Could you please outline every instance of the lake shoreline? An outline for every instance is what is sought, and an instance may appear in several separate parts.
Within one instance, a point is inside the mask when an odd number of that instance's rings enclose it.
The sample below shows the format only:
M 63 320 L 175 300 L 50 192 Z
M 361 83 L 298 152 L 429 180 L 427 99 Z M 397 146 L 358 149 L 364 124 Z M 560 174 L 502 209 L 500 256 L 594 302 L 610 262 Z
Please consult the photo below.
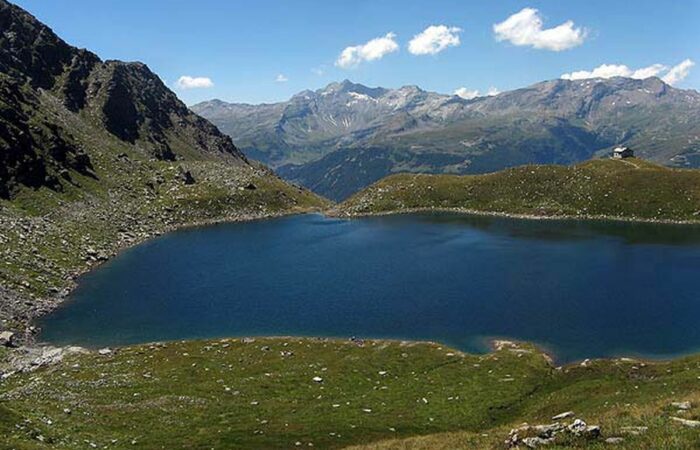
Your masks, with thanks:
M 686 226 L 691 225 L 700 225 L 700 220 L 696 221 L 661 220 L 654 219 L 628 218 L 616 216 L 588 216 L 572 215 L 548 216 L 476 210 L 464 208 L 443 208 L 427 207 L 363 213 L 351 213 L 330 208 L 325 210 L 313 209 L 256 214 L 252 213 L 239 214 L 208 220 L 191 222 L 185 224 L 169 225 L 146 236 L 142 236 L 130 243 L 121 243 L 113 253 L 107 255 L 106 259 L 93 261 L 88 267 L 72 272 L 68 281 L 69 285 L 58 294 L 47 298 L 45 304 L 38 309 L 34 310 L 26 322 L 30 326 L 40 317 L 49 313 L 62 305 L 65 300 L 77 286 L 77 281 L 81 276 L 94 270 L 119 255 L 124 251 L 165 234 L 182 230 L 220 224 L 249 222 L 308 214 L 320 214 L 326 217 L 342 219 L 352 219 L 356 218 L 425 213 L 448 213 L 487 217 L 507 218 L 520 220 L 567 221 L 571 220 L 592 221 L 605 221 L 625 223 L 637 223 Z M 26 333 L 24 337 L 26 343 L 34 343 L 34 335 Z
M 510 218 L 520 220 L 543 220 L 562 221 L 573 220 L 651 223 L 667 225 L 700 225 L 700 221 L 694 222 L 647 220 L 601 216 L 542 216 L 479 211 L 460 208 L 415 208 L 364 214 L 344 215 L 335 214 L 335 210 L 324 210 L 312 208 L 303 210 L 256 214 L 237 214 L 226 217 L 177 225 L 171 225 L 120 247 L 112 254 L 108 255 L 106 259 L 94 261 L 87 268 L 73 272 L 70 281 L 70 286 L 57 296 L 51 297 L 50 304 L 39 310 L 29 319 L 28 324 L 33 325 L 37 319 L 61 307 L 76 287 L 81 276 L 96 269 L 125 251 L 165 234 L 178 231 L 220 224 L 228 224 L 250 222 L 309 214 L 319 214 L 326 217 L 343 219 L 437 212 L 492 217 Z M 499 343 L 511 343 L 531 345 L 548 358 L 553 367 L 557 364 L 557 355 L 532 342 L 515 340 L 505 337 L 493 337 L 485 339 L 489 352 L 473 353 L 455 349 L 461 353 L 488 355 L 498 349 Z M 695 352 L 668 357 L 657 358 L 633 355 L 627 356 L 623 355 L 579 360 L 563 363 L 563 367 L 593 361 L 631 360 L 650 363 L 676 360 L 697 354 Z M 453 349 L 449 345 L 430 340 L 390 339 L 366 337 L 360 340 L 417 343 L 430 343 Z M 39 348 L 51 346 L 51 342 L 37 342 L 38 326 L 36 332 L 28 335 L 22 343 L 25 348 Z M 294 336 L 255 336 L 261 338 L 294 338 L 342 341 L 343 337 L 332 337 L 296 335 Z M 148 344 L 147 342 L 115 346 L 117 348 Z M 244 337 L 225 337 L 232 339 Z M 209 338 L 191 340 L 209 340 Z
M 25 347 L 33 347 L 37 345 L 36 338 L 41 329 L 35 324 L 38 319 L 61 307 L 77 286 L 80 277 L 98 268 L 118 256 L 123 252 L 163 235 L 173 232 L 220 224 L 228 224 L 250 222 L 313 213 L 319 213 L 323 211 L 313 208 L 278 212 L 252 213 L 238 213 L 209 220 L 195 221 L 182 224 L 166 225 L 146 235 L 142 235 L 131 241 L 118 241 L 116 247 L 102 258 L 90 261 L 86 267 L 71 271 L 66 281 L 67 285 L 56 295 L 44 297 L 36 307 L 25 311 L 25 317 L 20 321 L 25 327 L 24 332 L 17 336 L 20 344 Z M 27 302 L 31 300 L 16 292 L 8 291 L 0 293 L 15 300 Z
M 409 347 L 413 345 L 429 345 L 437 347 L 448 352 L 464 356 L 472 356 L 487 357 L 505 349 L 510 349 L 517 353 L 525 349 L 541 355 L 553 369 L 561 369 L 578 366 L 584 367 L 597 362 L 609 363 L 614 362 L 641 363 L 645 364 L 666 363 L 700 355 L 700 349 L 687 353 L 680 353 L 664 356 L 656 356 L 648 354 L 628 353 L 613 354 L 608 356 L 594 356 L 562 361 L 548 345 L 536 341 L 513 338 L 506 336 L 490 336 L 482 338 L 483 350 L 463 350 L 456 346 L 437 340 L 419 338 L 417 339 L 394 337 L 287 334 L 252 334 L 248 335 L 216 335 L 209 337 L 181 338 L 156 340 L 114 345 L 56 345 L 49 342 L 38 342 L 32 346 L 19 347 L 26 350 L 32 350 L 44 348 L 56 348 L 65 349 L 78 348 L 95 354 L 102 349 L 108 349 L 113 352 L 122 349 L 163 344 L 191 342 L 238 341 L 245 343 L 252 343 L 258 340 L 289 340 L 296 339 L 310 341 L 334 343 L 338 344 L 344 343 L 362 346 L 367 343 L 383 343 L 396 344 Z
M 585 358 L 562 362 L 558 361 L 555 353 L 543 346 L 530 341 L 497 337 L 485 338 L 486 350 L 482 352 L 465 351 L 436 340 L 424 339 L 417 339 L 357 337 L 294 335 L 279 334 L 281 335 L 215 336 L 204 338 L 182 339 L 167 339 L 104 347 L 89 347 L 69 345 L 57 346 L 47 343 L 15 348 L 18 354 L 7 361 L 0 360 L 8 368 L 17 373 L 36 370 L 37 368 L 60 363 L 63 355 L 78 354 L 100 354 L 100 352 L 111 355 L 127 349 L 184 343 L 237 342 L 252 344 L 258 341 L 278 341 L 283 342 L 293 340 L 355 346 L 361 347 L 381 345 L 397 345 L 408 348 L 415 346 L 427 345 L 445 352 L 448 356 L 465 357 L 494 358 L 500 352 L 506 351 L 516 354 L 535 354 L 541 356 L 552 369 L 558 371 L 578 367 L 587 367 L 597 364 L 639 364 L 643 366 L 673 362 L 697 356 L 700 352 L 657 358 L 646 356 L 614 356 Z M 54 355 L 55 359 L 42 356 L 46 350 Z M 41 364 L 36 364 L 36 360 L 41 360 Z
M 594 215 L 556 215 L 550 216 L 492 211 L 486 211 L 466 208 L 452 207 L 423 207 L 419 208 L 410 208 L 371 212 L 351 212 L 344 210 L 333 209 L 324 213 L 328 217 L 349 219 L 367 217 L 376 217 L 394 215 L 437 212 L 440 213 L 451 213 L 477 216 L 505 218 L 523 220 L 548 221 L 589 221 L 594 222 L 601 221 L 606 222 L 633 223 L 688 226 L 689 225 L 700 225 L 700 219 L 696 220 L 683 220 L 661 219 L 635 218 L 620 216 Z

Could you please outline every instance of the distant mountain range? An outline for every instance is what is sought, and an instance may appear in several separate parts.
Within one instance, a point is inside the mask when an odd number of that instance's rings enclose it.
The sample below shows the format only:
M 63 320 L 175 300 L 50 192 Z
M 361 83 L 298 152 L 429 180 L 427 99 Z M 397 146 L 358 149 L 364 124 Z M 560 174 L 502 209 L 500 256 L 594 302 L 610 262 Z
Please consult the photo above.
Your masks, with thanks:
M 700 167 L 700 92 L 672 88 L 657 78 L 644 79 L 612 78 L 570 81 L 558 79 L 495 95 L 467 100 L 457 96 L 427 92 L 415 86 L 407 86 L 397 89 L 371 88 L 345 80 L 315 91 L 304 91 L 281 103 L 255 105 L 230 103 L 214 100 L 194 105 L 191 109 L 211 121 L 232 138 L 246 155 L 270 165 L 280 174 L 334 200 L 342 199 L 386 175 L 402 172 L 445 173 L 484 173 L 527 163 L 574 163 L 605 154 L 619 143 L 633 147 L 639 156 L 670 166 L 683 167 Z

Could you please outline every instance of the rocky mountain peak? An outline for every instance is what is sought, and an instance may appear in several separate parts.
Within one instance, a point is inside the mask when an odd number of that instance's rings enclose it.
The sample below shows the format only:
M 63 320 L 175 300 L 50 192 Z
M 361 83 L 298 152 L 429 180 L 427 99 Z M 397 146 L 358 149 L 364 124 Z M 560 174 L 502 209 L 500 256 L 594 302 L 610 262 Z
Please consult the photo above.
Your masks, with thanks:
M 59 190 L 63 183 L 71 180 L 71 171 L 87 175 L 92 173 L 90 157 L 74 137 L 68 123 L 78 121 L 89 121 L 91 125 L 107 131 L 120 140 L 156 158 L 171 160 L 185 158 L 221 158 L 236 164 L 247 164 L 247 158 L 234 146 L 230 137 L 223 134 L 208 121 L 192 113 L 147 65 L 139 62 L 103 61 L 91 52 L 68 45 L 49 28 L 24 10 L 4 0 L 0 1 L 0 114 L 0 196 L 9 197 L 15 186 L 22 185 L 34 187 L 46 186 Z
M 571 163 L 606 154 L 613 145 L 630 145 L 641 156 L 671 165 L 700 166 L 700 95 L 696 91 L 675 89 L 656 77 L 647 79 L 611 78 L 575 80 L 548 80 L 519 89 L 469 100 L 422 90 L 416 86 L 405 86 L 395 89 L 371 88 L 345 80 L 288 102 L 214 111 L 205 103 L 192 107 L 212 119 L 238 142 L 246 152 L 277 168 L 281 175 L 311 188 L 331 198 L 340 198 L 387 174 L 402 171 L 463 173 L 483 173 L 525 163 Z
M 323 96 L 343 94 L 355 94 L 364 95 L 373 98 L 379 97 L 387 92 L 387 90 L 383 88 L 372 88 L 358 83 L 354 83 L 347 79 L 346 79 L 341 82 L 337 82 L 331 83 L 321 90 L 317 91 L 317 94 Z
M 24 78 L 34 86 L 49 89 L 53 87 L 57 77 L 63 74 L 66 67 L 72 65 L 74 58 L 81 56 L 88 59 L 97 58 L 88 52 L 71 47 L 56 35 L 53 31 L 24 10 L 4 0 L 0 0 L 0 47 L 0 72 L 16 77 Z
M 413 94 L 423 93 L 427 92 L 425 91 L 416 85 L 406 85 L 401 87 L 396 91 L 401 92 Z

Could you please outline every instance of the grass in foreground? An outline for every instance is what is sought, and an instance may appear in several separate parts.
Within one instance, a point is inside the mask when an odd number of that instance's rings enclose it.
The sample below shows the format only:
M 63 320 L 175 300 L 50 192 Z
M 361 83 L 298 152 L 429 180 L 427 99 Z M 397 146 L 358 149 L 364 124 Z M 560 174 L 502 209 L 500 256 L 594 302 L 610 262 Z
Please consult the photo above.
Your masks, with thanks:
M 669 406 L 672 401 L 700 402 L 700 356 L 663 363 L 645 363 L 629 360 L 604 361 L 555 369 L 531 346 L 504 347 L 488 355 L 467 355 L 436 344 L 369 341 L 362 346 L 349 342 L 293 338 L 180 342 L 127 347 L 105 356 L 95 354 L 71 356 L 59 365 L 11 377 L 0 384 L 0 448 L 190 448 L 335 448 L 361 444 L 373 448 L 501 448 L 510 428 L 523 422 L 550 423 L 550 416 L 570 409 L 590 424 L 601 424 L 603 436 L 597 443 L 571 441 L 571 446 L 602 446 L 604 437 L 625 436 L 621 448 L 698 448 L 700 432 L 671 422 L 671 414 L 691 419 L 700 417 L 700 407 L 681 414 Z M 638 436 L 619 434 L 621 426 L 648 426 L 650 430 Z
M 539 165 L 524 166 L 484 175 L 417 175 L 403 174 L 387 177 L 352 197 L 337 207 L 342 214 L 368 214 L 415 209 L 450 208 L 487 212 L 546 217 L 600 217 L 668 221 L 700 221 L 700 170 L 670 169 L 638 159 L 620 160 L 594 160 L 573 166 Z

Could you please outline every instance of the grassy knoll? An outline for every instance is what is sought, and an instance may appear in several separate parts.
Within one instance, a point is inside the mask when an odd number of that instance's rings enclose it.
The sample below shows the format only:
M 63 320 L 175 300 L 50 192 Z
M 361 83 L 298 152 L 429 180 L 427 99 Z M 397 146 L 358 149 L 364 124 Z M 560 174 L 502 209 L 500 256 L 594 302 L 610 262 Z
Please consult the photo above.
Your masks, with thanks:
M 700 417 L 698 406 L 681 413 L 669 406 L 672 401 L 700 402 L 700 356 L 657 364 L 620 359 L 554 369 L 543 355 L 528 345 L 505 346 L 488 355 L 467 355 L 435 344 L 368 341 L 361 345 L 352 342 L 294 338 L 265 338 L 252 341 L 235 339 L 179 342 L 128 347 L 109 355 L 72 355 L 57 365 L 9 377 L 0 386 L 0 447 L 7 448 L 280 448 L 337 448 L 353 445 L 367 445 L 372 448 L 501 448 L 510 428 L 524 422 L 549 424 L 551 415 L 571 410 L 589 423 L 602 425 L 602 437 L 595 440 L 563 440 L 562 444 L 599 446 L 609 436 L 625 437 L 619 448 L 698 448 L 700 431 L 673 423 L 669 416 Z M 638 436 L 623 433 L 622 426 L 648 426 L 648 431 Z
M 615 160 L 591 160 L 572 166 L 545 165 L 541 166 L 528 165 L 484 175 L 415 175 L 403 174 L 387 177 L 352 197 L 338 207 L 340 213 L 356 215 L 429 208 L 462 209 L 483 212 L 545 217 L 610 217 L 636 220 L 681 221 L 700 221 L 700 170 L 669 169 L 639 159 Z

